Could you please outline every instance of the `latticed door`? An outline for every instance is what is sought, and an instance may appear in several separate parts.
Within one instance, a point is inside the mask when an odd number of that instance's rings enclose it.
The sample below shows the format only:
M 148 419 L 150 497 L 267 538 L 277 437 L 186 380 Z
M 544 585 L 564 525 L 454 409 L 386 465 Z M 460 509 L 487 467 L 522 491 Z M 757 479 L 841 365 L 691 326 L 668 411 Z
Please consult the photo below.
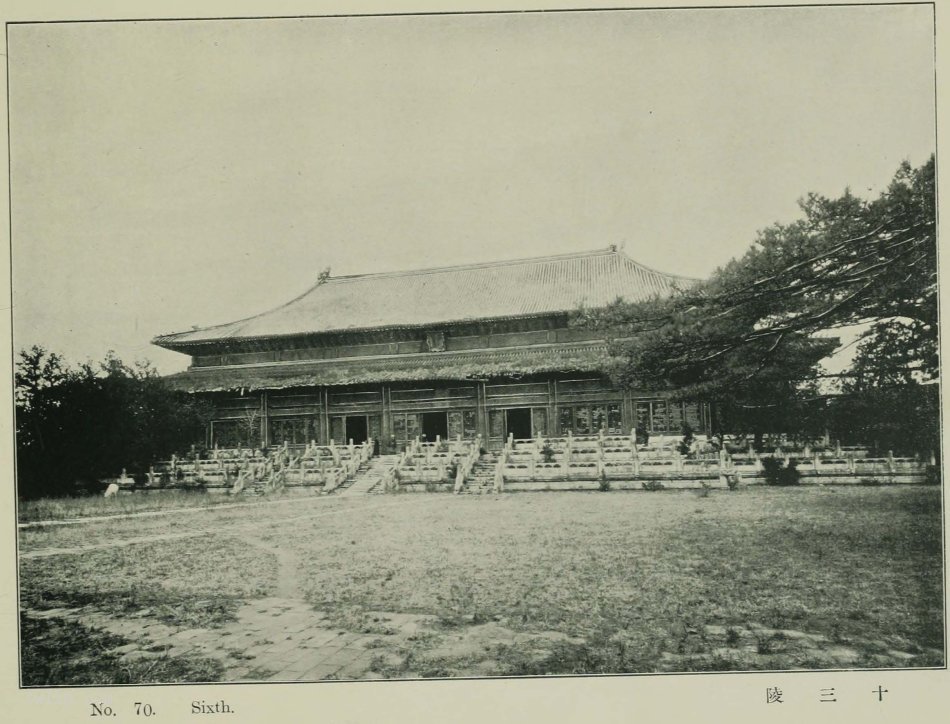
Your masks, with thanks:
M 489 411 L 489 437 L 493 440 L 505 440 L 506 436 L 506 419 L 505 410 L 500 410 L 494 409 Z
M 548 436 L 548 418 L 546 408 L 534 408 L 532 411 L 532 429 L 534 437 L 541 436 Z
M 330 418 L 330 437 L 334 442 L 336 444 L 345 444 L 345 416 L 335 416 Z
M 378 441 L 381 439 L 381 415 L 368 415 L 368 437 L 373 440 Z

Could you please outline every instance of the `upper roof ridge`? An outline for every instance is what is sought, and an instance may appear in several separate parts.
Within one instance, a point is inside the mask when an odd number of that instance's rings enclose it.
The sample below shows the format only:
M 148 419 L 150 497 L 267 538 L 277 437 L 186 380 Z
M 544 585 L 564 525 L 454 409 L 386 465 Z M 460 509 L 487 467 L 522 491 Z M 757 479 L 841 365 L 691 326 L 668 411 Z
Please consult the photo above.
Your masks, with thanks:
M 615 245 L 599 249 L 487 262 L 321 278 L 306 291 L 273 309 L 236 321 L 156 337 L 152 342 L 168 348 L 210 342 L 338 331 L 443 324 L 483 318 L 501 319 L 529 315 L 561 313 L 583 304 L 590 306 L 606 305 L 618 298 L 637 300 L 670 294 L 682 282 L 689 284 L 697 280 L 652 269 L 630 258 L 624 251 Z M 390 295 L 374 304 L 366 303 L 376 294 Z
M 326 284 L 338 281 L 386 277 L 414 276 L 423 274 L 453 271 L 461 271 L 493 267 L 511 266 L 534 263 L 565 260 L 583 257 L 589 257 L 620 253 L 615 244 L 604 248 L 583 251 L 512 259 L 439 266 L 400 270 L 331 276 L 326 279 Z

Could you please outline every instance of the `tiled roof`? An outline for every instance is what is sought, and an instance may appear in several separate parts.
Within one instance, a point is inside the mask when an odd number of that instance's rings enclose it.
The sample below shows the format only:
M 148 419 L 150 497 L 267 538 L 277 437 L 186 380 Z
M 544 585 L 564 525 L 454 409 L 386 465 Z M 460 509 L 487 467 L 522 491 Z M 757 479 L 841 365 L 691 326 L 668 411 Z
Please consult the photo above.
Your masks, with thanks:
M 606 250 L 547 257 L 402 272 L 332 277 L 276 309 L 236 322 L 156 337 L 153 341 L 159 346 L 186 351 L 190 346 L 204 343 L 328 332 L 415 327 L 479 320 L 534 316 L 574 311 L 582 305 L 590 307 L 604 306 L 620 298 L 633 302 L 670 294 L 675 287 L 689 286 L 694 280 L 659 272 L 638 264 L 612 246 Z
M 460 380 L 522 375 L 554 371 L 590 371 L 602 369 L 606 351 L 606 343 L 558 344 L 476 351 L 394 355 L 390 357 L 359 357 L 310 362 L 277 363 L 192 369 L 164 378 L 174 388 L 190 392 L 207 392 L 233 390 L 281 389 L 293 387 L 323 386 L 426 380 Z

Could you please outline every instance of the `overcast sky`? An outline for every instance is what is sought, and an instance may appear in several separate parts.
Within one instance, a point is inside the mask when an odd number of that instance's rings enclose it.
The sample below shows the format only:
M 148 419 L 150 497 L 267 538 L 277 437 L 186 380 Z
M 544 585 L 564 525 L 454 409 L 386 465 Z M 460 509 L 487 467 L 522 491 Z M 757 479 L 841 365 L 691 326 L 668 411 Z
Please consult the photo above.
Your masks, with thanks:
M 15 346 L 41 344 L 77 362 L 115 349 L 124 359 L 149 358 L 164 372 L 182 369 L 188 358 L 150 346 L 154 335 L 243 318 L 283 303 L 311 286 L 327 265 L 337 275 L 571 252 L 621 244 L 635 260 L 664 271 L 702 277 L 747 248 L 760 228 L 797 217 L 797 199 L 807 192 L 878 194 L 904 158 L 919 166 L 934 150 L 933 9 L 923 6 L 787 8 L 321 19 L 18 25 L 9 27 L 9 57 Z

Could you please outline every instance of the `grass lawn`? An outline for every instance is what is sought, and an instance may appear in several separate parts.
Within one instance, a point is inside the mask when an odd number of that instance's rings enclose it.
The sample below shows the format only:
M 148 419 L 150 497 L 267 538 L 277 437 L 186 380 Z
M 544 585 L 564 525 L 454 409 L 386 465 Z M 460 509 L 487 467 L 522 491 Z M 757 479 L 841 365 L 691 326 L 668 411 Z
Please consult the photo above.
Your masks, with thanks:
M 21 590 L 24 603 L 39 608 L 103 601 L 121 611 L 146 607 L 189 625 L 210 625 L 228 615 L 230 603 L 274 593 L 278 566 L 266 546 L 281 550 L 283 576 L 290 564 L 297 594 L 354 631 L 364 625 L 367 612 L 381 611 L 435 616 L 442 631 L 466 631 L 488 623 L 523 633 L 561 634 L 542 658 L 525 656 L 515 647 L 495 646 L 493 674 L 603 673 L 744 668 L 823 668 L 827 665 L 804 654 L 784 654 L 778 635 L 754 644 L 754 657 L 724 659 L 705 632 L 716 626 L 732 638 L 741 627 L 765 627 L 822 636 L 831 645 L 851 645 L 869 649 L 895 648 L 916 655 L 907 665 L 932 666 L 943 663 L 943 601 L 940 499 L 938 487 L 862 487 L 747 488 L 701 496 L 694 491 L 508 494 L 500 496 L 403 495 L 332 501 L 339 514 L 290 519 L 296 512 L 277 506 L 218 512 L 219 528 L 202 537 L 21 561 Z M 67 530 L 44 529 L 42 538 L 21 537 L 21 550 L 60 544 L 56 536 L 93 541 L 115 534 L 109 525 L 94 523 Z M 403 669 L 422 659 L 431 643 L 422 635 L 409 647 Z M 182 521 L 149 518 L 146 530 L 157 534 L 182 527 Z M 254 524 L 255 547 L 242 538 L 249 529 L 229 530 L 236 523 Z M 452 675 L 431 661 L 417 671 L 422 675 Z M 308 503 L 315 511 L 330 500 Z
M 118 515 L 139 512 L 167 510 L 179 508 L 208 508 L 223 504 L 233 504 L 240 501 L 228 495 L 195 491 L 173 490 L 123 493 L 107 499 L 102 495 L 89 495 L 19 501 L 17 506 L 18 522 L 23 523 L 51 520 L 55 521 L 88 517 Z
M 753 488 L 701 497 L 692 492 L 513 494 L 494 499 L 450 498 L 437 505 L 421 502 L 416 510 L 389 509 L 298 526 L 274 536 L 281 545 L 305 553 L 299 581 L 305 595 L 318 609 L 342 611 L 353 609 L 413 612 L 437 615 L 446 623 L 498 620 L 520 630 L 551 630 L 589 639 L 584 651 L 566 652 L 563 671 L 652 671 L 663 652 L 704 654 L 704 625 L 741 626 L 750 624 L 822 634 L 841 643 L 855 637 L 908 645 L 911 649 L 944 647 L 939 490 L 934 488 L 802 488 L 786 489 Z
M 33 620 L 21 615 L 21 635 L 32 644 L 23 649 L 22 680 L 23 686 L 66 685 L 102 685 L 178 682 L 210 682 L 219 680 L 222 668 L 218 662 L 198 657 L 159 657 L 141 660 L 125 660 L 114 650 L 127 642 L 121 637 L 89 629 L 76 622 L 51 620 Z
M 227 619 L 240 601 L 265 595 L 274 585 L 274 558 L 263 551 L 242 545 L 234 539 L 219 535 L 206 535 L 178 541 L 169 541 L 151 545 L 134 545 L 86 552 L 80 555 L 59 556 L 21 561 L 20 568 L 21 605 L 37 609 L 84 606 L 92 604 L 113 610 L 118 614 L 149 610 L 154 617 L 167 623 L 189 627 L 213 626 Z
M 335 510 L 346 506 L 347 500 L 333 497 L 278 495 L 240 500 L 234 506 L 224 506 L 185 507 L 173 506 L 167 514 L 136 517 L 120 517 L 59 525 L 44 525 L 30 526 L 19 530 L 18 538 L 21 551 L 32 551 L 50 547 L 59 548 L 98 544 L 112 540 L 128 540 L 154 535 L 186 533 L 202 530 L 210 526 L 225 531 L 246 524 L 256 525 L 265 521 L 279 521 L 291 519 L 303 512 Z

